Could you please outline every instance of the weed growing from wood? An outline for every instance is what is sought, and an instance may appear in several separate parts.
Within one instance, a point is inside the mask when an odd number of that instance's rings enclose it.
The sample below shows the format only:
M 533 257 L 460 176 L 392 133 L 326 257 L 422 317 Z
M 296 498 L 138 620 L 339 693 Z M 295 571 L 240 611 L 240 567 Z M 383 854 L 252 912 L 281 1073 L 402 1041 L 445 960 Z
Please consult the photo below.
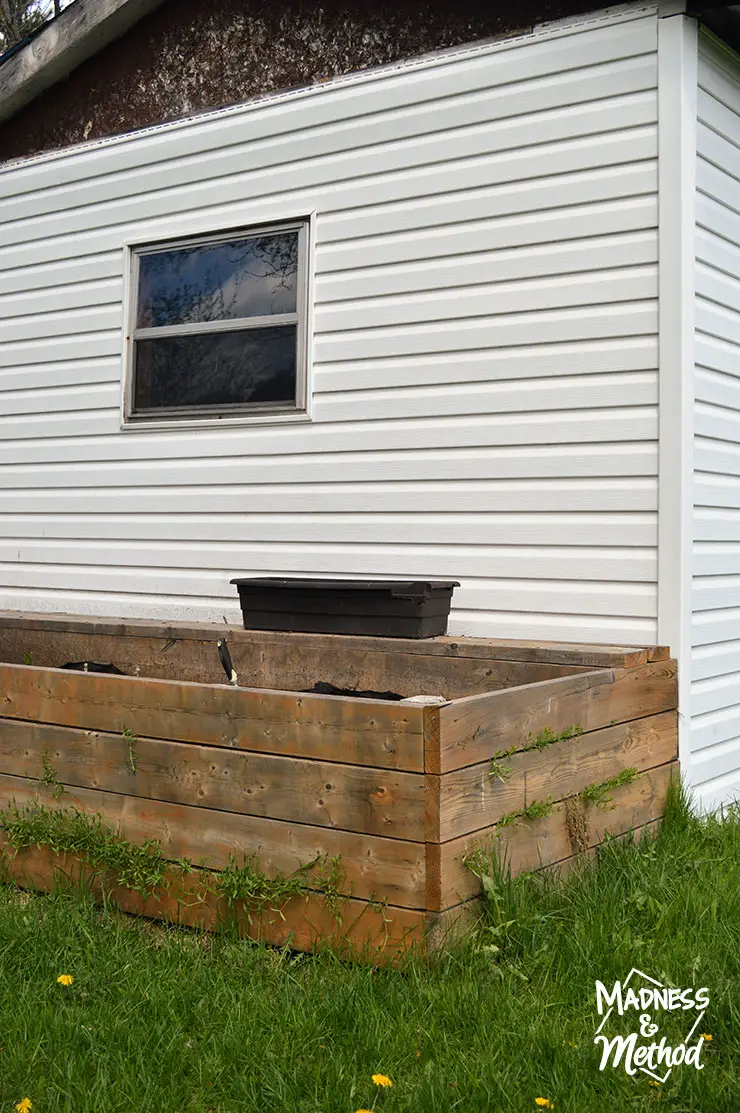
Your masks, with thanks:
M 138 736 L 131 731 L 128 727 L 124 727 L 122 734 L 123 739 L 128 742 L 129 752 L 129 767 L 132 775 L 136 773 L 136 763 L 135 748 L 138 743 Z
M 319 865 L 314 874 L 315 884 L 321 892 L 325 903 L 338 922 L 342 921 L 341 904 L 352 896 L 354 889 L 354 883 L 348 883 L 341 865 L 341 854 L 332 857 L 319 859 Z
M 637 769 L 630 767 L 622 770 L 614 777 L 601 782 L 588 785 L 579 795 L 587 803 L 596 805 L 603 808 L 613 807 L 613 798 L 608 794 L 613 790 L 631 783 L 638 775 Z
M 583 727 L 579 724 L 574 724 L 565 728 L 559 733 L 553 732 L 551 728 L 545 728 L 537 735 L 533 739 L 530 731 L 525 749 L 541 749 L 559 742 L 565 741 L 577 736 L 583 734 Z
M 27 666 L 29 666 L 32 664 L 31 655 L 29 652 L 24 652 L 23 659 L 22 663 Z
M 64 787 L 59 781 L 56 771 L 50 761 L 48 755 L 49 752 L 47 747 L 42 755 L 43 773 L 38 782 L 54 787 L 53 795 L 57 798 L 61 797 L 66 791 Z
M 534 801 L 522 811 L 522 816 L 527 819 L 534 820 L 545 817 L 550 815 L 553 809 L 552 795 L 548 795 L 545 801 Z
M 626 768 L 614 777 L 601 782 L 595 782 L 589 785 L 578 794 L 566 800 L 565 804 L 566 820 L 566 827 L 570 843 L 574 853 L 584 853 L 588 848 L 590 841 L 590 826 L 587 810 L 588 805 L 595 805 L 604 809 L 614 810 L 613 798 L 608 794 L 613 790 L 630 783 L 639 775 L 635 768 Z
M 540 750 L 555 744 L 578 736 L 584 733 L 582 725 L 574 724 L 566 727 L 559 733 L 554 732 L 549 726 L 545 728 L 533 737 L 531 731 L 527 737 L 527 741 L 523 744 L 515 744 L 507 750 L 498 751 L 493 758 L 493 762 L 508 758 L 515 754 L 536 750 Z
M 525 808 L 505 814 L 496 823 L 497 828 L 505 827 L 519 824 L 522 819 L 534 820 L 545 817 L 550 815 L 553 809 L 552 795 L 549 795 L 544 801 L 535 800 Z
M 164 883 L 166 864 L 158 850 L 158 842 L 149 840 L 141 846 L 135 846 L 120 837 L 103 824 L 102 817 L 81 812 L 76 808 L 50 810 L 40 805 L 26 805 L 23 815 L 16 806 L 0 812 L 0 825 L 7 833 L 10 844 L 17 849 L 34 845 L 46 845 L 56 853 L 84 854 L 95 870 L 110 870 L 116 872 L 119 884 L 142 893 Z
M 270 878 L 260 871 L 258 858 L 254 855 L 248 857 L 240 867 L 230 854 L 227 866 L 222 870 L 212 874 L 213 884 L 204 880 L 204 888 L 214 894 L 224 896 L 230 910 L 237 901 L 250 905 L 248 920 L 252 924 L 251 909 L 261 912 L 268 905 L 280 912 L 279 906 L 295 896 L 305 894 L 308 889 L 306 875 L 320 862 L 320 856 L 300 867 L 293 875 L 285 876 L 279 872 Z
M 490 778 L 495 779 L 502 783 L 506 783 L 512 775 L 513 770 L 511 766 L 502 765 L 501 760 L 493 759 L 490 764 L 488 775 Z
M 0 812 L 0 827 L 7 832 L 9 842 L 15 849 L 35 845 L 46 845 L 55 852 L 84 855 L 95 871 L 113 871 L 119 884 L 147 896 L 159 887 L 170 888 L 168 872 L 194 873 L 197 868 L 186 858 L 170 860 L 163 857 L 159 840 L 147 840 L 141 845 L 134 845 L 113 831 L 98 812 L 91 815 L 73 807 L 65 810 L 49 809 L 39 804 L 31 804 L 22 815 L 17 806 Z M 224 870 L 199 869 L 204 891 L 225 897 L 230 908 L 237 900 L 259 910 L 269 905 L 279 911 L 279 906 L 294 896 L 308 892 L 325 882 L 328 887 L 326 897 L 330 907 L 336 907 L 340 896 L 339 887 L 343 880 L 339 856 L 328 860 L 320 855 L 288 876 L 279 873 L 270 877 L 261 872 L 256 855 L 246 858 L 243 866 L 238 866 L 232 855 Z M 308 885 L 313 870 L 313 885 Z

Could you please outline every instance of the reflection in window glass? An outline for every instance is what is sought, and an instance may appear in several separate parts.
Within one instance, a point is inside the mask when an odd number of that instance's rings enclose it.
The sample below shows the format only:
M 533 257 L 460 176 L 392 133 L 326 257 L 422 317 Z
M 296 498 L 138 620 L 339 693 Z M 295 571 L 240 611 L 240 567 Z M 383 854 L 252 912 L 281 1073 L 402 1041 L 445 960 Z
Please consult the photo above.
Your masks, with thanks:
M 168 408 L 226 406 L 254 403 L 294 403 L 296 395 L 296 326 L 291 325 L 184 336 L 139 340 L 136 345 L 134 411 Z
M 291 231 L 149 253 L 140 254 L 137 311 L 137 329 L 297 312 L 298 231 Z

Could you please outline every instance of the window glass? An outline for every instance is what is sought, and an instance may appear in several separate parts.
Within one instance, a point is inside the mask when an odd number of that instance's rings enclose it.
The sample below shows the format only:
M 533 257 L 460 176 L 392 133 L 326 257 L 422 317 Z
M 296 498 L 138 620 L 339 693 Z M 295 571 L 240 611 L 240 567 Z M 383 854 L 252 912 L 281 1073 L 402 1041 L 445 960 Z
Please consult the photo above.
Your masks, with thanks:
M 204 322 L 297 312 L 298 231 L 279 233 L 140 254 L 136 328 L 163 327 L 189 323 Z
M 127 420 L 212 416 L 222 410 L 234 417 L 239 409 L 297 410 L 305 399 L 306 356 L 304 307 L 307 303 L 304 223 L 287 224 L 266 230 L 252 229 L 220 239 L 212 236 L 194 241 L 142 248 L 134 253 L 134 323 L 125 407 Z
M 275 328 L 270 327 L 195 335 L 138 340 L 136 348 L 134 410 L 164 408 L 229 406 L 260 403 L 292 403 L 296 395 L 296 326 L 289 325 Z

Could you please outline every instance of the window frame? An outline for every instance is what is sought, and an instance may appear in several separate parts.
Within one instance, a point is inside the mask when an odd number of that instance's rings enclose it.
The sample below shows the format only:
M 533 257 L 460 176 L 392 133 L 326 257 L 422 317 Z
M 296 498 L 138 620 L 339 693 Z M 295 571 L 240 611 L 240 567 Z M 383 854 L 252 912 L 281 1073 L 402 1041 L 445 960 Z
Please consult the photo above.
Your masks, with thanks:
M 121 428 L 125 430 L 170 430 L 187 427 L 219 427 L 235 425 L 310 420 L 310 391 L 309 329 L 312 306 L 310 275 L 310 259 L 312 244 L 312 217 L 304 216 L 264 223 L 255 223 L 225 230 L 208 230 L 199 234 L 128 243 L 124 247 L 125 294 L 124 299 L 124 336 Z M 298 232 L 298 259 L 295 313 L 166 326 L 141 330 L 137 328 L 140 259 L 142 255 L 272 234 L 280 234 L 289 231 Z M 135 343 L 140 339 L 253 330 L 290 324 L 296 326 L 296 390 L 294 403 L 276 402 L 241 403 L 227 406 L 200 407 L 188 406 L 136 411 L 134 407 L 135 373 Z

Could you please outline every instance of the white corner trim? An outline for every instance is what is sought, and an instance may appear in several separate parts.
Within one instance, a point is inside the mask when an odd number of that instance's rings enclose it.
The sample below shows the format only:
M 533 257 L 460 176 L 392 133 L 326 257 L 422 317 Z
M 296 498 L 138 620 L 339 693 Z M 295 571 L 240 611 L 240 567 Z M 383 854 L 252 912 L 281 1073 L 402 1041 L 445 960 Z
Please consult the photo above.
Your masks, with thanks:
M 689 761 L 693 472 L 695 208 L 698 42 L 696 20 L 681 14 L 658 19 L 659 209 L 659 415 L 658 642 L 669 646 L 678 662 L 679 690 L 679 757 L 683 773 L 687 774 Z

